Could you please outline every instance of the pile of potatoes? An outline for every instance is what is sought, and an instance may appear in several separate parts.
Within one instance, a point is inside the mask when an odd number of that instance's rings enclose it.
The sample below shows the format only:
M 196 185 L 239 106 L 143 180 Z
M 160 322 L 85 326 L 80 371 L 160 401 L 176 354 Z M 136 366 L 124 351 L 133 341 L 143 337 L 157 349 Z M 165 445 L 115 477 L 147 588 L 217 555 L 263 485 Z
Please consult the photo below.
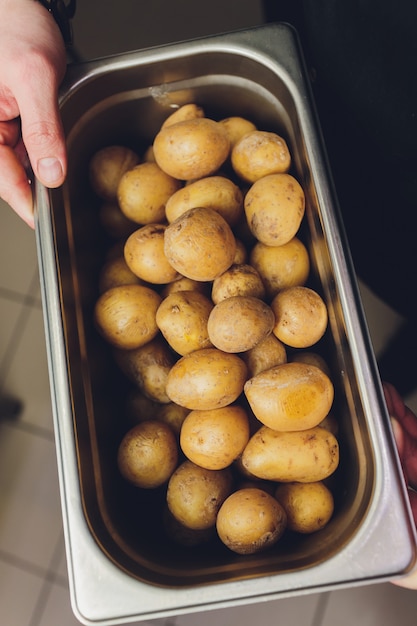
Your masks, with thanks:
M 164 121 L 151 146 L 141 157 L 130 148 L 114 145 L 97 151 L 90 162 L 90 184 L 102 203 L 100 218 L 104 229 L 117 240 L 103 266 L 94 314 L 97 330 L 113 349 L 115 361 L 132 385 L 132 393 L 126 400 L 127 413 L 132 420 L 118 448 L 118 467 L 124 478 L 141 489 L 160 489 L 166 501 L 165 525 L 168 536 L 187 546 L 216 536 L 235 553 L 250 554 L 273 546 L 288 531 L 308 534 L 324 528 L 334 512 L 334 499 L 327 482 L 340 463 L 337 430 L 331 413 L 335 389 L 326 363 L 312 347 L 319 343 L 328 328 L 327 306 L 319 293 L 307 285 L 310 269 L 309 254 L 299 235 L 305 211 L 304 190 L 291 171 L 291 157 L 286 141 L 276 133 L 257 129 L 251 121 L 238 116 L 216 121 L 207 117 L 202 107 L 192 103 L 179 107 Z

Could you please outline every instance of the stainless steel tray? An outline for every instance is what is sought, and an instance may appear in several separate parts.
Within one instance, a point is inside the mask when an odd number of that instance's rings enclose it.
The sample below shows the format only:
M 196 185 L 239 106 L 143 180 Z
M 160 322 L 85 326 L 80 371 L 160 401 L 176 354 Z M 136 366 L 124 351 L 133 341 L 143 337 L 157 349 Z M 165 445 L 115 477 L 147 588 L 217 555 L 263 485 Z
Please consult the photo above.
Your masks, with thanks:
M 63 513 L 72 604 L 77 618 L 85 624 L 114 624 L 268 600 L 291 595 L 389 580 L 410 570 L 416 562 L 416 542 L 412 520 L 348 248 L 332 186 L 296 34 L 287 25 L 278 24 L 116 56 L 70 67 L 61 92 L 60 106 L 68 144 L 69 164 L 68 180 L 61 189 L 50 192 L 36 184 L 36 227 Z M 306 190 L 307 204 L 303 235 L 309 249 L 313 267 L 312 279 L 324 296 L 329 310 L 330 326 L 324 350 L 332 368 L 336 392 L 335 409 L 340 428 L 341 462 L 334 479 L 336 506 L 334 517 L 325 530 L 263 554 L 242 557 L 220 548 L 183 550 L 161 539 L 158 513 L 146 521 L 145 510 L 153 496 L 137 496 L 134 505 L 131 492 L 119 476 L 115 462 L 117 446 L 127 427 L 118 417 L 118 398 L 108 355 L 92 324 L 92 311 L 97 294 L 98 274 L 103 258 L 103 237 L 98 218 L 97 203 L 88 186 L 88 161 L 96 150 L 113 142 L 147 146 L 173 106 L 193 101 L 203 105 L 209 117 L 219 118 L 238 114 L 250 118 L 261 128 L 285 135 L 293 156 L 294 172 Z

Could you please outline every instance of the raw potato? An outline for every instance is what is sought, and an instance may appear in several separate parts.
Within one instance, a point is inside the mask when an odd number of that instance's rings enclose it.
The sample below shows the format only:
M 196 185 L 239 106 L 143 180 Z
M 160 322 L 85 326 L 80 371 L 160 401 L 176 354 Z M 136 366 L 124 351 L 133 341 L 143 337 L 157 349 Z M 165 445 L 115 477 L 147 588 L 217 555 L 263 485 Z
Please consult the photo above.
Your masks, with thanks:
M 280 482 L 298 482 L 305 483 L 321 481 L 333 474 L 339 465 L 339 446 L 336 437 L 329 431 L 319 426 L 308 430 L 280 432 L 263 425 L 250 439 L 242 455 L 242 465 L 249 472 L 258 478 Z
M 275 316 L 275 325 L 273 329 L 274 334 L 285 344 L 294 348 L 305 348 L 313 346 L 322 338 L 326 330 L 328 322 L 328 316 L 326 304 L 318 293 L 314 290 L 304 286 L 294 286 L 286 289 L 278 293 L 270 303 Z
M 243 194 L 239 187 L 228 178 L 221 176 L 210 176 L 193 182 L 183 187 L 171 196 L 167 202 L 165 211 L 168 222 L 172 222 L 188 210 L 198 207 L 203 207 L 212 209 L 218 212 L 226 221 L 231 226 L 236 225 L 243 215 Z
M 165 128 L 174 124 L 178 122 L 183 121 L 204 117 L 204 112 L 203 108 L 194 103 L 190 103 L 183 105 L 178 108 L 166 118 L 161 127 L 161 128 Z
M 230 144 L 227 134 L 222 126 L 216 121 L 203 117 L 176 123 L 161 129 L 154 139 L 153 148 L 155 160 L 164 172 L 175 178 L 181 180 L 192 180 L 209 176 L 217 171 L 229 156 Z
M 245 181 L 252 183 L 265 176 L 278 173 L 285 173 L 289 170 L 291 163 L 291 156 L 286 142 L 282 137 L 275 133 L 266 131 L 255 130 L 246 134 L 237 141 L 233 147 L 231 154 L 231 160 L 232 166 L 237 175 Z
M 214 303 L 216 304 L 225 299 L 234 296 L 250 296 L 261 299 L 265 298 L 265 288 L 262 280 L 255 268 L 248 264 L 243 263 L 241 264 L 234 264 L 227 270 L 213 281 L 211 296 Z
M 141 285 L 125 285 L 112 288 L 108 290 L 100 296 L 95 305 L 94 316 L 96 327 L 105 340 L 117 348 L 130 350 L 140 347 L 153 339 L 159 331 L 156 322 L 156 312 L 162 298 L 151 288 Z
M 128 219 L 142 225 L 161 222 L 165 221 L 165 206 L 170 196 L 180 188 L 180 182 L 166 173 L 155 163 L 151 162 L 144 162 L 126 172 L 120 180 L 117 193 L 118 202 L 121 210 Z
M 275 322 L 275 317 L 270 307 L 262 300 L 249 296 L 233 296 L 219 302 L 210 313 L 207 326 L 209 338 L 213 345 L 224 352 L 237 353 L 249 350 L 255 346 L 271 333 Z
M 168 261 L 164 252 L 164 244 L 166 225 L 162 224 L 148 224 L 136 230 L 127 238 L 124 249 L 124 255 L 126 263 L 132 272 L 141 279 L 146 282 L 154 284 L 166 284 L 179 279 L 179 274 Z
M 290 483 L 279 485 L 275 492 L 275 496 L 278 501 L 283 507 L 287 515 L 287 527 L 292 531 L 305 534 L 315 533 L 325 527 L 333 515 L 334 509 L 334 500 L 331 491 L 321 481 L 310 483 Z
M 257 271 L 262 279 L 266 289 L 267 295 L 270 300 L 280 291 L 286 288 L 305 284 L 308 278 L 310 270 L 310 262 L 308 250 L 296 236 L 287 243 L 279 246 L 267 246 L 259 241 L 253 248 L 250 255 L 250 263 Z
M 257 129 L 254 123 L 247 119 L 239 116 L 232 116 L 227 118 L 222 119 L 219 123 L 224 127 L 228 136 L 230 143 L 232 149 L 235 144 L 245 135 L 250 132 L 257 130 Z
M 172 515 L 183 525 L 194 530 L 202 530 L 214 527 L 219 509 L 226 498 L 231 492 L 232 486 L 232 476 L 228 468 L 221 470 L 209 470 L 200 467 L 190 461 L 184 461 L 175 471 L 169 480 L 167 492 L 167 504 Z
M 131 350 L 122 350 L 115 353 L 115 359 L 121 369 L 128 378 L 151 400 L 161 403 L 169 403 L 170 400 L 166 393 L 166 384 L 168 374 L 175 362 L 175 359 L 166 343 L 162 340 L 160 336 L 156 336 L 153 340 L 138 348 Z
M 156 413 L 157 419 L 169 425 L 176 435 L 179 437 L 182 425 L 185 419 L 189 412 L 189 410 L 172 402 L 170 402 L 162 405 L 161 404 Z
M 102 148 L 93 155 L 89 165 L 89 171 L 90 183 L 93 190 L 101 199 L 108 201 L 113 201 L 117 200 L 117 191 L 120 180 L 124 173 L 137 165 L 139 161 L 138 155 L 132 150 L 124 146 L 117 145 L 113 145 Z
M 229 467 L 242 452 L 248 442 L 250 434 L 249 427 L 249 421 L 246 411 L 240 406 L 235 405 L 211 410 L 191 411 L 183 422 L 180 435 L 180 445 L 183 452 L 188 459 L 200 466 L 210 470 L 217 470 Z
M 289 242 L 298 232 L 305 210 L 305 199 L 303 189 L 295 178 L 289 174 L 272 174 L 259 179 L 250 188 L 245 196 L 244 207 L 249 228 L 257 240 L 269 246 L 280 246 Z
M 197 546 L 207 542 L 212 539 L 215 534 L 215 529 L 213 526 L 209 528 L 199 530 L 188 528 L 179 522 L 172 514 L 167 505 L 163 513 L 163 517 L 164 531 L 171 540 L 180 545 L 188 548 Z
M 120 239 L 126 237 L 137 228 L 137 224 L 126 217 L 120 209 L 117 200 L 111 202 L 109 201 L 102 204 L 99 210 L 99 215 L 100 223 L 108 234 L 115 239 Z
M 164 249 L 166 257 L 172 266 L 182 275 L 192 279 L 205 282 L 213 280 L 229 268 L 232 264 L 235 256 L 236 244 L 232 230 L 222 216 L 214 210 L 206 208 L 195 208 L 189 210 L 174 221 L 166 228 Z
M 312 365 L 301 363 L 290 362 L 273 367 L 258 374 L 245 383 L 244 390 L 247 399 L 257 419 L 267 426 L 278 431 L 299 431 L 315 427 L 325 418 L 330 411 L 334 397 L 334 387 L 328 376 L 320 369 Z
M 157 421 L 153 420 L 141 422 L 126 433 L 119 446 L 117 459 L 119 470 L 125 479 L 140 488 L 151 489 L 161 486 L 167 482 L 177 466 L 178 458 L 178 445 L 175 435 L 167 425 Z
M 245 364 L 237 355 L 225 353 L 215 348 L 206 348 L 208 349 L 197 350 L 180 358 L 171 369 L 168 376 L 166 391 L 171 400 L 191 410 L 206 410 L 223 407 L 233 403 L 242 392 L 247 376 L 247 369 Z
M 236 491 L 228 497 L 222 505 L 217 516 L 216 528 L 220 539 L 230 550 L 239 554 L 253 554 L 264 550 L 273 545 L 281 538 L 286 528 L 286 514 L 284 509 L 278 501 L 267 492 L 257 488 L 246 488 Z
M 248 373 L 251 378 L 263 371 L 287 362 L 287 356 L 286 349 L 283 343 L 278 340 L 273 334 L 270 334 L 252 349 L 241 355 L 248 368 Z
M 123 256 L 112 258 L 106 261 L 102 267 L 99 277 L 99 292 L 102 293 L 113 287 L 132 284 L 142 284 L 141 279 L 132 272 L 128 266 Z
M 324 358 L 318 353 L 309 351 L 301 350 L 302 351 L 297 351 L 292 354 L 291 361 L 294 362 L 303 363 L 307 364 L 314 365 L 320 369 L 330 378 L 331 374 L 330 368 Z
M 180 291 L 172 293 L 164 299 L 160 305 L 156 314 L 156 322 L 164 337 L 171 347 L 182 356 L 199 349 L 213 347 L 208 334 L 207 324 L 210 313 L 213 308 L 213 304 L 209 298 L 197 291 Z
M 165 286 L 160 293 L 163 298 L 164 298 L 171 294 L 180 291 L 197 291 L 205 295 L 208 295 L 210 290 L 211 284 L 210 282 L 204 283 L 206 282 L 198 281 L 182 276 L 181 277 Z

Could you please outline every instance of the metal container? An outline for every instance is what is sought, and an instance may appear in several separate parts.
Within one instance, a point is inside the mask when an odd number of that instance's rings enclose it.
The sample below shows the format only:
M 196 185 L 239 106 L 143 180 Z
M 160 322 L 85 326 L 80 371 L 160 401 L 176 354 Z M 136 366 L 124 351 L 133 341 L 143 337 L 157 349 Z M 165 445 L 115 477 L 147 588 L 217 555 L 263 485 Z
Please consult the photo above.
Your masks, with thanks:
M 72 604 L 77 618 L 85 624 L 114 624 L 268 600 L 299 594 L 390 580 L 413 569 L 416 557 L 414 529 L 348 247 L 332 186 L 296 34 L 288 25 L 278 24 L 126 54 L 70 67 L 61 93 L 60 106 L 68 144 L 69 172 L 65 186 L 51 192 L 37 184 L 37 237 L 63 513 Z M 97 202 L 88 184 L 88 163 L 95 150 L 114 142 L 146 147 L 174 106 L 195 101 L 214 119 L 237 114 L 252 119 L 261 129 L 277 131 L 287 139 L 293 158 L 293 172 L 305 188 L 307 203 L 303 232 L 312 260 L 312 279 L 325 298 L 329 313 L 329 329 L 324 347 L 331 367 L 336 391 L 335 412 L 338 420 L 342 462 L 334 477 L 336 512 L 327 527 L 318 533 L 278 544 L 275 550 L 249 556 L 239 556 L 218 545 L 185 549 L 168 542 L 163 536 L 159 509 L 153 508 L 153 495 L 135 491 L 122 480 L 116 467 L 116 449 L 127 427 L 120 415 L 115 372 L 105 347 L 93 327 L 92 312 L 98 293 L 98 275 L 105 249 Z

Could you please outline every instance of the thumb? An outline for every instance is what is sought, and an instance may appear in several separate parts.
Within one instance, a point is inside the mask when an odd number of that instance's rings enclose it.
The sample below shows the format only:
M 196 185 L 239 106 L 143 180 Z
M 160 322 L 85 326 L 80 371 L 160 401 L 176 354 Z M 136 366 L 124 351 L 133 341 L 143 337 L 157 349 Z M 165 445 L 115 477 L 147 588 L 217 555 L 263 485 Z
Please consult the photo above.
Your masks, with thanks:
M 63 183 L 66 175 L 67 160 L 64 134 L 58 108 L 58 101 L 57 96 L 53 90 L 52 94 L 46 94 L 47 100 L 32 100 L 29 107 L 25 107 L 25 103 L 19 103 L 21 118 L 21 127 L 22 137 L 31 165 L 34 174 L 39 181 L 48 187 L 58 187 Z

